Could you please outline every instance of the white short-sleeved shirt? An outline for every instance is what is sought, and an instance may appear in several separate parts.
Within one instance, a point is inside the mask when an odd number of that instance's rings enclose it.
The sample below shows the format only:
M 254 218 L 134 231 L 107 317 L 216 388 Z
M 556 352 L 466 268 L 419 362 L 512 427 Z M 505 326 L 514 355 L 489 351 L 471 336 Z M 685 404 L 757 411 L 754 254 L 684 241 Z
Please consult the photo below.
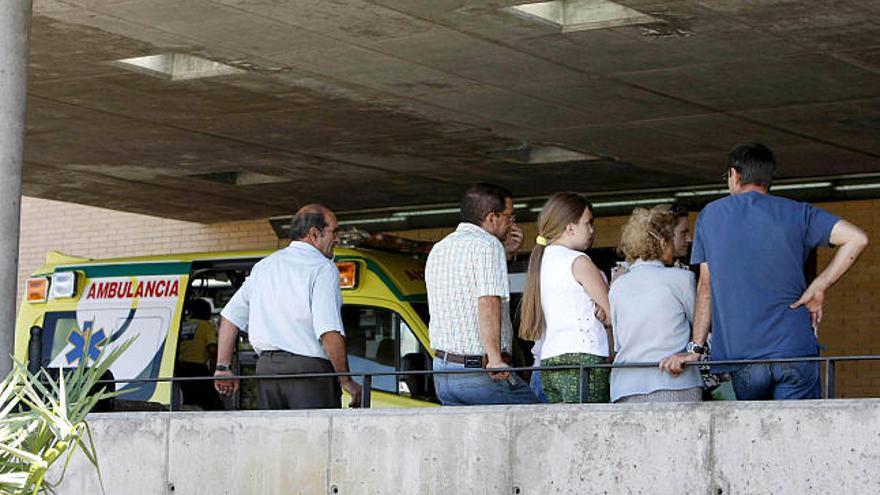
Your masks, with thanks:
M 342 300 L 339 282 L 339 273 L 336 265 L 313 246 L 304 242 L 294 241 L 286 248 L 278 251 L 255 264 L 249 277 L 221 312 L 222 316 L 243 331 L 248 331 L 250 342 L 257 351 L 282 350 L 300 355 L 327 359 L 319 338 L 327 331 L 338 331 L 344 335 L 341 313 Z
M 505 250 L 498 239 L 478 226 L 468 223 L 460 223 L 455 231 L 437 243 L 428 256 L 425 278 L 428 296 L 430 314 L 429 331 L 432 348 L 458 354 L 475 355 L 485 353 L 480 337 L 478 318 L 478 298 L 484 296 L 497 296 L 501 298 L 501 349 L 507 351 L 511 350 L 512 328 L 509 313 L 510 294 Z
M 606 357 L 610 354 L 606 328 L 595 316 L 596 304 L 574 277 L 572 267 L 576 259 L 582 256 L 587 257 L 585 253 L 557 245 L 546 246 L 542 259 L 540 278 L 541 303 L 545 326 L 542 338 L 543 342 L 540 352 L 541 358 L 545 359 L 571 353 L 583 353 Z

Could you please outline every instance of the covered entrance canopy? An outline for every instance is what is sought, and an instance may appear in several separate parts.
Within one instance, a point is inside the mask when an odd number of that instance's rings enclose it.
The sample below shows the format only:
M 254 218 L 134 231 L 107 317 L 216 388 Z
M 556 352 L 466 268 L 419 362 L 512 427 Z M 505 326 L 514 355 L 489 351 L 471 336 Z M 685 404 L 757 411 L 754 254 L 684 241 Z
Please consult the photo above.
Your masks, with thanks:
M 611 202 L 644 198 L 713 198 L 699 191 L 720 187 L 726 153 L 737 141 L 761 140 L 777 152 L 783 178 L 792 179 L 815 198 L 864 197 L 880 191 L 870 186 L 880 181 L 880 1 L 747 1 L 566 0 L 512 9 L 523 1 L 381 0 L 35 0 L 31 32 L 29 94 L 23 192 L 28 195 L 205 223 L 288 214 L 299 204 L 318 200 L 343 213 L 341 218 L 376 220 L 399 211 L 440 209 L 455 202 L 466 184 L 481 180 L 505 184 L 519 197 L 537 198 L 559 190 L 577 190 Z

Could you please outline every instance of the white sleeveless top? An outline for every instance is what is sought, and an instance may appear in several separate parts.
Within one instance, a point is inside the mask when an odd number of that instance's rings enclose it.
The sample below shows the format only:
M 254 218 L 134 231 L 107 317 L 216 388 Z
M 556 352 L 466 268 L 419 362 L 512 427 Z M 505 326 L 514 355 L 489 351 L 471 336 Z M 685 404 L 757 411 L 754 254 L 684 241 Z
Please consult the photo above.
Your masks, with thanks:
M 540 354 L 542 360 L 569 353 L 586 353 L 605 357 L 609 356 L 609 346 L 605 327 L 595 316 L 596 305 L 581 285 L 576 281 L 572 272 L 572 266 L 576 258 L 587 255 L 582 252 L 556 245 L 546 246 L 543 256 L 541 268 L 541 302 L 545 323 L 545 327 Z

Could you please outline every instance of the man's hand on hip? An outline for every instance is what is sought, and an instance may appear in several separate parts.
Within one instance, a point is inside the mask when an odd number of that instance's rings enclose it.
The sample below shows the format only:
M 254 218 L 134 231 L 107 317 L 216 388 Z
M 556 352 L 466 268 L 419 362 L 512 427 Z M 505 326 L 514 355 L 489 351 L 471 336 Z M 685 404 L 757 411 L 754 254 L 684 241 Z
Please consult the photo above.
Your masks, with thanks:
M 340 384 L 343 390 L 345 390 L 352 397 L 349 405 L 352 408 L 358 408 L 361 406 L 362 392 L 361 386 L 350 377 L 346 376 L 340 378 Z
M 821 321 L 823 315 L 824 293 L 824 289 L 814 281 L 807 288 L 799 299 L 789 307 L 795 309 L 801 306 L 805 306 L 811 315 L 812 325 L 815 330 Z
M 216 370 L 214 374 L 215 378 L 217 378 L 214 382 L 214 387 L 220 395 L 226 397 L 230 396 L 239 389 L 239 380 L 223 380 L 219 378 L 235 376 L 231 370 Z

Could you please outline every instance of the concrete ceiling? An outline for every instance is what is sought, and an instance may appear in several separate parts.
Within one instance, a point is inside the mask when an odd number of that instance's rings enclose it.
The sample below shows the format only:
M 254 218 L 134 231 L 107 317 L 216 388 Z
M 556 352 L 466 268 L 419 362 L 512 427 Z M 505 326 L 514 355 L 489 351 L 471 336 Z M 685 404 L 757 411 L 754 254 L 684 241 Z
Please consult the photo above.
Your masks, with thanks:
M 603 191 L 686 186 L 719 182 L 726 151 L 742 140 L 762 140 L 777 152 L 783 178 L 880 172 L 880 0 L 786 0 L 617 1 L 658 19 L 652 24 L 562 33 L 558 27 L 514 16 L 503 8 L 523 1 L 372 0 L 35 0 L 32 25 L 24 190 L 27 195 L 202 222 L 264 217 L 288 213 L 303 202 L 320 201 L 340 211 L 452 202 L 473 181 L 499 182 L 519 196 L 540 196 L 560 190 Z M 173 82 L 111 66 L 113 60 L 163 53 L 194 54 L 243 69 L 241 74 Z M 558 145 L 599 158 L 560 164 L 515 164 L 494 158 L 492 152 L 524 146 Z M 238 173 L 239 185 L 223 181 Z

